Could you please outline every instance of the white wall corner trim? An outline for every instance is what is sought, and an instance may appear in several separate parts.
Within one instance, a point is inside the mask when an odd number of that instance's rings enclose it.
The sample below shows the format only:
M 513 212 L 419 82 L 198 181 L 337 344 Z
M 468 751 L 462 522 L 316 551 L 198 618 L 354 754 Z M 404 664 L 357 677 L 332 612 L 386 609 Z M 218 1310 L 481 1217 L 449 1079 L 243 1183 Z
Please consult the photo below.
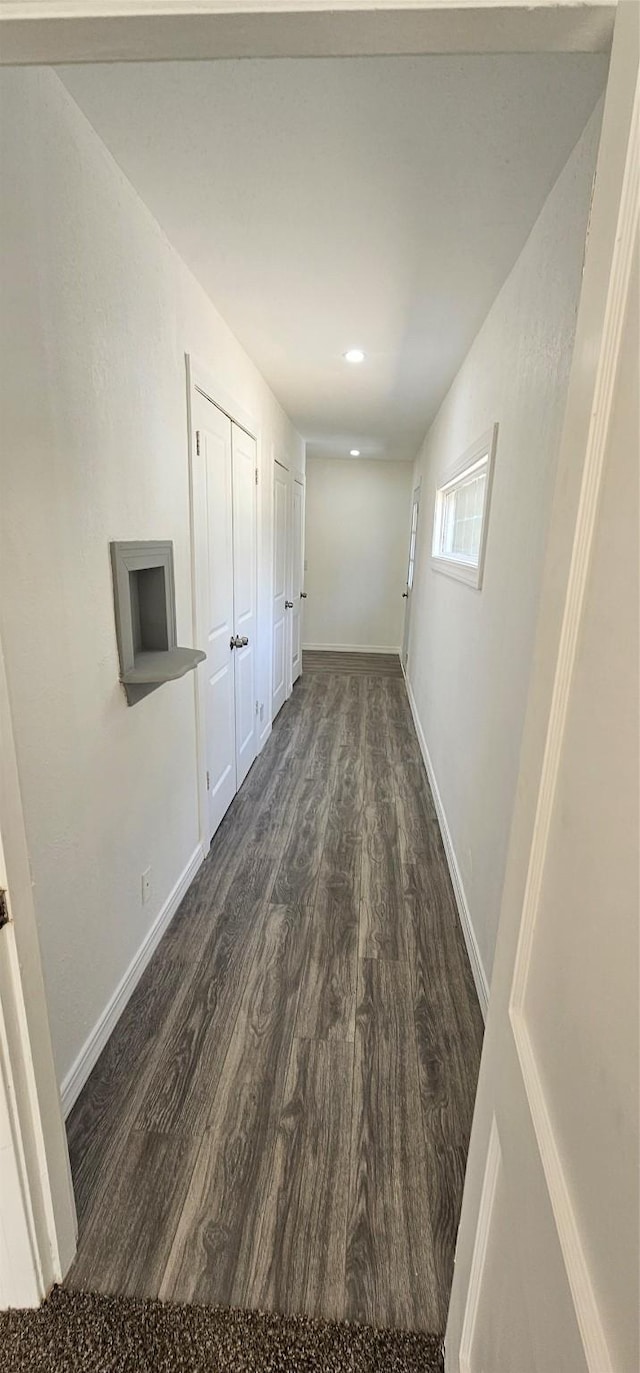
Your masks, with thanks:
M 379 645 L 310 643 L 304 643 L 302 651 L 318 651 L 335 652 L 393 654 L 400 655 L 400 645 L 389 646 Z
M 594 1373 L 615 1373 L 614 1363 L 610 1354 L 596 1295 L 590 1273 L 588 1256 L 582 1240 L 579 1223 L 562 1159 L 560 1148 L 547 1103 L 538 1064 L 524 1014 L 511 1008 L 510 1015 L 528 1104 L 550 1197 L 553 1213 L 588 1367 Z
M 482 1279 L 487 1256 L 491 1224 L 501 1163 L 500 1141 L 495 1115 L 491 1127 L 471 1268 L 459 1353 L 459 1373 L 472 1373 L 472 1345 L 479 1305 Z M 445 1368 L 449 1367 L 445 1357 Z
M 61 1097 L 64 1116 L 68 1116 L 80 1093 L 144 972 L 163 935 L 206 856 L 205 847 L 199 843 L 151 927 L 61 1085 Z
M 438 818 L 462 929 L 483 1017 L 486 1022 L 489 997 L 489 982 L 484 968 L 460 871 L 451 834 L 425 736 L 419 716 L 415 699 L 409 680 L 405 675 L 406 686 L 413 719 Z

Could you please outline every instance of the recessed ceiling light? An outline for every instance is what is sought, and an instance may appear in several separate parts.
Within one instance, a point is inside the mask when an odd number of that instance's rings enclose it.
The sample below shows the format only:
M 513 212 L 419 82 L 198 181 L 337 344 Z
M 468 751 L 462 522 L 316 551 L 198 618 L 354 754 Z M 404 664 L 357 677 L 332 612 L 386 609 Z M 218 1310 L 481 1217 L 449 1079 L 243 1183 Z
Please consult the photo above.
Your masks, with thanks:
M 351 451 L 350 449 L 350 456 L 355 457 L 359 457 L 360 455 L 360 450 L 356 449 L 352 449 Z
M 353 348 L 345 352 L 344 357 L 345 360 L 350 363 L 360 363 L 364 360 L 365 354 L 360 348 Z

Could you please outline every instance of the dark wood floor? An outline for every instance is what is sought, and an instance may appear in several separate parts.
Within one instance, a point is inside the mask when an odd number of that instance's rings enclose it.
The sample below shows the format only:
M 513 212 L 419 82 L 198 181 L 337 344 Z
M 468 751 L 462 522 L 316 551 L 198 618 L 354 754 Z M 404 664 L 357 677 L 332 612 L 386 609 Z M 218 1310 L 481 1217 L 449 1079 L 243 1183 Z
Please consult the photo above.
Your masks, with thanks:
M 68 1285 L 183 1300 L 253 1306 L 439 1331 L 444 1327 L 483 1026 L 445 863 L 442 843 L 401 676 L 308 668 L 274 725 L 273 733 L 214 839 L 210 853 L 165 936 L 70 1116 L 68 1131 L 80 1226 L 79 1251 Z
M 402 671 L 399 656 L 395 654 L 363 652 L 363 651 L 342 652 L 327 650 L 303 650 L 303 664 L 305 672 L 318 671 L 354 674 L 369 674 L 402 677 Z

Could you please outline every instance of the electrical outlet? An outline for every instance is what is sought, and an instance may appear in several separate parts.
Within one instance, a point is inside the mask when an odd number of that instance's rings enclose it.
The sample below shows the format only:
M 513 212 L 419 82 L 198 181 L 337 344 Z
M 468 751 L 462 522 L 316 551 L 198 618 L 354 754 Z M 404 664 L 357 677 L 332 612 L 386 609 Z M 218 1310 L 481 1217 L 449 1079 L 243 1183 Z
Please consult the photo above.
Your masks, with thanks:
M 143 873 L 141 879 L 141 885 L 142 903 L 146 904 L 150 898 L 151 890 L 151 869 L 149 866 Z

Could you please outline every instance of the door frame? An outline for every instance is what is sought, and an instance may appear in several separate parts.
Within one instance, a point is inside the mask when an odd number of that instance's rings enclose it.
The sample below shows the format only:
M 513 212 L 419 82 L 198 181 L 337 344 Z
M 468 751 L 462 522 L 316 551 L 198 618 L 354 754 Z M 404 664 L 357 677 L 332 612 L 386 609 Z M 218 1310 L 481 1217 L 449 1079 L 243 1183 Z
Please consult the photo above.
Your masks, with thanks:
M 4 887 L 10 922 L 0 929 L 0 1130 L 3 1148 L 3 1168 L 15 1186 L 0 1189 L 0 1261 L 10 1252 L 10 1262 L 0 1277 L 0 1305 L 37 1306 L 55 1282 L 61 1281 L 76 1255 L 77 1221 L 61 1097 L 55 1068 L 41 962 L 28 850 L 3 653 L 0 643 L 0 887 Z
M 608 51 L 616 11 L 614 4 L 577 6 L 569 0 L 456 0 L 414 0 L 314 0 L 314 14 L 303 0 L 279 6 L 272 0 L 240 0 L 232 16 L 227 1 L 182 0 L 153 14 L 146 0 L 128 0 L 117 17 L 106 3 L 76 2 L 72 18 L 62 0 L 37 7 L 27 1 L 12 4 L 9 17 L 0 10 L 0 64 L 54 65 L 70 61 L 154 60 L 174 57 L 368 55 L 395 50 L 405 53 Z M 59 1093 L 51 1045 L 6 684 L 3 670 L 0 674 L 0 723 L 11 749 L 0 751 L 0 826 L 9 878 L 13 932 L 18 957 L 11 959 L 0 949 L 9 976 L 0 991 L 5 1022 L 8 1000 L 24 1007 L 11 1032 L 10 1086 L 16 1101 L 15 1154 L 24 1156 L 23 1185 L 32 1213 L 47 1218 L 32 1229 L 33 1265 L 12 1301 L 29 1306 L 68 1271 L 75 1252 L 75 1212 Z M 477 1109 L 470 1161 L 474 1177 L 467 1176 L 455 1283 L 459 1301 L 477 1227 L 476 1192 L 481 1125 Z M 220 385 L 187 354 L 187 401 L 189 473 L 192 465 L 191 396 L 196 377 L 209 377 L 203 392 L 244 428 L 241 409 Z M 602 321 L 593 321 L 588 372 L 608 366 L 608 343 Z M 574 397 L 574 437 L 589 426 L 594 388 L 581 386 Z M 543 600 L 540 624 L 549 616 L 546 668 L 557 663 L 556 611 Z M 528 740 L 534 776 L 541 751 L 539 718 L 528 725 L 535 738 Z M 610 71 L 605 94 L 605 117 L 618 98 L 617 78 Z M 0 1220 L 10 1240 L 16 1238 L 11 1213 L 0 1195 Z M 556 531 L 573 538 L 571 512 L 559 511 Z M 614 251 L 608 243 L 600 248 L 599 271 L 609 274 Z M 513 832 L 532 821 L 530 793 Z M 248 428 L 257 441 L 259 472 L 264 472 L 258 426 Z M 196 694 L 199 771 L 202 757 L 201 731 Z M 258 524 L 258 569 L 261 564 L 261 520 Z M 450 1309 L 449 1330 L 453 1331 L 458 1317 Z
M 633 258 L 640 220 L 640 124 L 639 29 L 631 32 L 631 2 L 621 0 L 607 86 L 558 466 L 555 500 L 548 534 L 536 641 L 502 898 L 494 971 L 468 1159 L 445 1344 L 446 1373 L 472 1373 L 473 1340 L 479 1308 L 501 1153 L 495 1106 L 507 1053 L 519 1074 L 533 1144 L 540 1163 L 586 1363 L 591 1373 L 615 1373 L 572 1195 L 527 1022 L 525 1000 L 537 914 L 542 892 L 583 610 L 585 602 Z
M 254 417 L 226 389 L 213 373 L 192 354 L 186 353 L 187 415 L 190 541 L 192 618 L 193 642 L 197 646 L 202 639 L 203 627 L 199 622 L 199 603 L 198 586 L 202 568 L 204 551 L 197 533 L 198 523 L 195 517 L 195 495 L 194 462 L 196 455 L 196 427 L 194 421 L 194 402 L 196 393 L 200 394 L 255 440 L 257 471 L 261 472 L 261 448 L 259 427 Z M 194 674 L 199 831 L 204 856 L 208 853 L 210 845 L 207 790 L 207 730 L 205 688 L 202 671 L 198 668 Z M 261 642 L 259 606 L 259 573 L 261 554 L 261 521 L 258 517 L 258 497 L 254 501 L 254 528 L 256 555 L 255 595 L 257 631 L 255 688 L 261 656 Z M 254 713 L 254 735 L 257 755 L 260 744 L 258 718 Z
M 115 15 L 112 0 L 22 0 L 5 0 L 0 5 L 0 63 L 8 65 L 58 65 L 67 62 L 101 62 L 241 58 L 370 56 L 549 51 L 604 51 L 610 46 L 615 10 L 611 0 L 527 0 L 235 0 L 145 0 L 120 0 Z
M 275 554 L 276 550 L 275 535 L 275 492 L 276 466 L 286 473 L 287 497 L 286 522 L 285 577 L 286 584 L 285 599 L 289 594 L 291 552 L 290 521 L 292 469 L 282 456 L 278 456 L 276 446 L 272 443 L 271 452 L 270 485 L 270 513 L 272 540 L 271 555 L 270 606 L 270 717 L 273 722 L 274 674 L 274 656 L 273 652 L 274 618 Z M 285 691 L 283 706 L 291 695 L 291 635 L 287 628 L 285 650 Z

